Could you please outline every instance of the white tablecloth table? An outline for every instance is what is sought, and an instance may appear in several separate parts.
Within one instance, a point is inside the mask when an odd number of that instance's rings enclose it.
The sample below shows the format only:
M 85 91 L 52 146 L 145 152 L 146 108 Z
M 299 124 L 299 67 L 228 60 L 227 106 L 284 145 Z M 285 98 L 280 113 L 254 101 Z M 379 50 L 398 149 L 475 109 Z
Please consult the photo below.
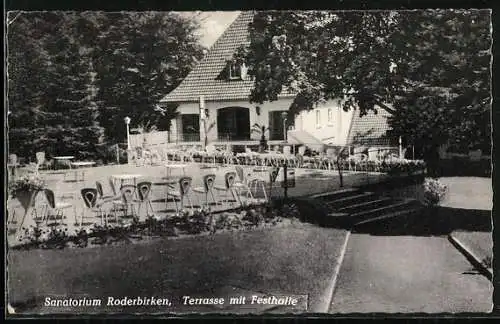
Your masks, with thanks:
M 78 178 L 78 170 L 76 169 L 82 169 L 84 170 L 80 170 L 82 176 L 81 181 L 84 181 L 85 175 L 85 167 L 90 167 L 95 165 L 96 163 L 97 162 L 89 161 L 79 161 L 75 162 L 71 162 L 70 164 L 73 168 L 75 176 L 75 180 L 76 182 L 80 181 Z
M 185 174 L 185 170 L 188 165 L 187 164 L 179 163 L 172 163 L 168 164 L 165 164 L 166 174 L 167 177 L 171 176 L 173 170 L 182 170 L 184 176 Z
M 116 175 L 111 175 L 112 180 L 115 182 L 115 188 L 119 191 L 121 188 L 125 183 L 125 181 L 133 180 L 133 185 L 137 187 L 137 179 L 143 176 L 140 174 L 114 174 Z M 119 182 L 119 186 L 117 185 L 118 183 L 116 182 Z M 136 193 L 136 190 L 134 190 L 134 193 Z
M 71 160 L 75 159 L 74 158 L 74 156 L 56 156 L 52 158 L 59 163 L 64 163 L 69 166 L 70 170 L 71 168 Z M 54 169 L 56 169 L 56 163 L 54 163 Z

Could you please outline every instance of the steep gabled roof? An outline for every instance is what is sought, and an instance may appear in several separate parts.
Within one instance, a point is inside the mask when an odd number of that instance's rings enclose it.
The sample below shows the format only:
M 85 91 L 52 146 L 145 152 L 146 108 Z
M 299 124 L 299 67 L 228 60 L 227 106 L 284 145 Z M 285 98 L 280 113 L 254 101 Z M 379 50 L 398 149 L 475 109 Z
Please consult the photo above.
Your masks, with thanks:
M 347 139 L 347 144 L 381 145 L 386 145 L 390 144 L 390 140 L 385 133 L 390 129 L 387 118 L 391 115 L 387 111 L 381 108 L 377 108 L 377 114 L 371 111 L 366 115 L 362 117 L 359 116 L 359 112 L 357 109 L 354 113 Z
M 163 98 L 160 102 L 189 102 L 198 101 L 200 96 L 204 96 L 206 101 L 221 100 L 243 100 L 248 99 L 250 92 L 253 87 L 253 81 L 248 77 L 244 80 L 216 80 L 220 73 L 226 67 L 227 61 L 231 59 L 239 46 L 249 44 L 249 32 L 248 25 L 253 19 L 254 11 L 244 11 L 238 15 L 236 19 L 232 23 L 212 46 L 206 55 L 181 83 L 178 87 Z M 289 97 L 294 95 L 283 93 L 280 97 Z

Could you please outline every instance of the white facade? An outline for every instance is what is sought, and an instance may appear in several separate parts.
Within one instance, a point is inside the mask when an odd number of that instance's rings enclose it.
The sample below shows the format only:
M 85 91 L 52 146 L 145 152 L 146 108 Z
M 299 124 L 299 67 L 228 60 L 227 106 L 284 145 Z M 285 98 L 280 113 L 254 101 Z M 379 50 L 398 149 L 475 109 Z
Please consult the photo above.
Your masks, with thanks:
M 295 119 L 295 125 L 294 129 L 306 132 L 318 140 L 326 144 L 340 145 L 345 143 L 347 138 L 348 133 L 354 111 L 351 110 L 347 112 L 343 111 L 339 100 L 331 100 L 325 103 L 319 104 L 313 110 L 300 112 Z M 248 109 L 248 126 L 251 131 L 253 124 L 263 125 L 270 128 L 270 119 L 269 112 L 280 111 L 287 112 L 294 99 L 288 98 L 262 104 L 252 104 L 247 101 L 242 100 L 228 101 L 205 101 L 205 108 L 208 113 L 208 117 L 205 122 L 201 117 L 199 121 L 199 128 L 200 140 L 203 141 L 205 133 L 204 121 L 206 124 L 208 142 L 214 142 L 220 140 L 218 132 L 218 128 L 224 128 L 224 124 L 218 127 L 217 122 L 218 110 L 229 107 L 239 107 Z M 179 116 L 172 123 L 171 132 L 172 136 L 172 140 L 183 138 L 182 129 L 182 119 L 181 115 L 190 114 L 200 116 L 200 105 L 196 102 L 182 103 L 178 106 Z M 259 140 L 260 136 L 259 132 L 250 132 L 250 140 Z M 269 139 L 269 130 L 265 137 Z
M 346 143 L 349 130 L 354 114 L 354 110 L 350 109 L 347 113 L 342 109 L 340 100 L 331 100 L 325 103 L 319 104 L 313 110 L 307 111 L 303 111 L 296 117 L 295 126 L 295 130 L 305 131 L 325 144 L 334 145 L 342 145 Z
M 263 126 L 269 127 L 269 112 L 274 111 L 282 111 L 286 112 L 292 103 L 292 99 L 281 99 L 273 102 L 267 102 L 261 105 L 259 104 L 252 104 L 247 101 L 220 101 L 222 102 L 209 101 L 205 102 L 205 109 L 208 110 L 208 117 L 206 121 L 208 131 L 207 134 L 208 142 L 218 141 L 217 111 L 223 108 L 232 107 L 240 107 L 248 109 L 249 117 L 249 128 L 251 129 L 254 124 L 265 125 Z M 182 117 L 179 115 L 186 114 L 199 114 L 200 112 L 199 103 L 181 103 L 178 108 L 179 116 L 174 120 L 172 122 L 171 132 L 179 137 L 182 137 L 182 130 L 181 123 Z M 200 117 L 200 139 L 203 140 L 205 133 L 203 125 L 203 121 Z M 252 133 L 251 131 L 250 136 L 251 140 L 258 140 L 261 136 L 257 133 Z M 257 110 L 259 110 L 259 114 L 257 114 Z M 266 133 L 266 137 L 268 137 L 268 133 Z M 213 125 L 212 128 L 208 126 Z M 259 109 L 256 108 L 258 105 Z

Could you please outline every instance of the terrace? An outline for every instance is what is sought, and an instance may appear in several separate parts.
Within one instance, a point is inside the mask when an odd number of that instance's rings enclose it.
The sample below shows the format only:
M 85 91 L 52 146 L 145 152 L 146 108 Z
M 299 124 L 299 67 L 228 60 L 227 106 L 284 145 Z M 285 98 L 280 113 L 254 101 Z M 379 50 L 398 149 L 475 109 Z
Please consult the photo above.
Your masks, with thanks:
M 205 209 L 209 214 L 241 209 L 250 205 L 261 205 L 284 196 L 301 197 L 336 190 L 342 187 L 353 187 L 380 182 L 388 178 L 395 168 L 403 162 L 392 157 L 383 162 L 365 160 L 339 159 L 331 155 L 302 158 L 289 153 L 276 151 L 258 153 L 250 151 L 236 154 L 217 150 L 196 151 L 192 148 L 161 150 L 150 147 L 133 156 L 130 164 L 96 166 L 92 163 L 69 162 L 69 156 L 51 167 L 43 169 L 44 161 L 40 162 L 35 172 L 28 167 L 16 167 L 16 179 L 30 175 L 43 180 L 45 189 L 50 189 L 54 194 L 54 201 L 51 207 L 50 198 L 41 191 L 25 209 L 18 199 L 8 199 L 8 238 L 10 246 L 27 243 L 23 233 L 37 229 L 60 229 L 71 235 L 83 231 L 90 231 L 97 226 L 124 227 L 134 221 L 142 223 L 151 217 L 159 220 L 177 216 L 185 212 L 191 213 Z M 170 193 L 183 191 L 179 182 L 182 177 L 191 177 L 191 184 L 184 196 L 174 200 Z M 285 190 L 282 185 L 284 174 L 277 167 L 285 165 L 294 172 L 288 175 L 295 184 Z M 98 194 L 95 204 L 85 196 L 89 191 Z M 141 194 L 139 186 L 146 183 L 150 186 Z M 128 202 L 124 188 L 132 189 Z M 206 188 L 204 182 L 211 176 L 215 176 Z M 226 181 L 228 175 L 234 177 L 230 185 Z M 103 193 L 96 192 L 98 182 Z M 416 167 L 418 163 L 404 160 L 404 164 L 413 163 Z M 88 189 L 86 194 L 82 193 L 82 189 Z

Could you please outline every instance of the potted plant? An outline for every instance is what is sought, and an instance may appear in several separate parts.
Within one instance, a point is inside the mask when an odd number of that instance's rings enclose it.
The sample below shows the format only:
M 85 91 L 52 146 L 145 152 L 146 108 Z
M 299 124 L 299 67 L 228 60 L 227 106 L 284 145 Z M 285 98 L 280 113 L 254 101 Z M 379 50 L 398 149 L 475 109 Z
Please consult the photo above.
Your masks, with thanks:
M 24 209 L 27 210 L 33 203 L 38 192 L 44 189 L 45 185 L 43 180 L 39 176 L 35 175 L 28 175 L 9 183 L 9 191 L 12 197 L 18 199 Z
M 259 151 L 260 153 L 264 152 L 267 147 L 267 140 L 265 134 L 269 129 L 270 128 L 263 125 L 260 125 L 256 123 L 256 124 L 253 125 L 252 132 L 254 132 L 260 135 L 259 146 Z

